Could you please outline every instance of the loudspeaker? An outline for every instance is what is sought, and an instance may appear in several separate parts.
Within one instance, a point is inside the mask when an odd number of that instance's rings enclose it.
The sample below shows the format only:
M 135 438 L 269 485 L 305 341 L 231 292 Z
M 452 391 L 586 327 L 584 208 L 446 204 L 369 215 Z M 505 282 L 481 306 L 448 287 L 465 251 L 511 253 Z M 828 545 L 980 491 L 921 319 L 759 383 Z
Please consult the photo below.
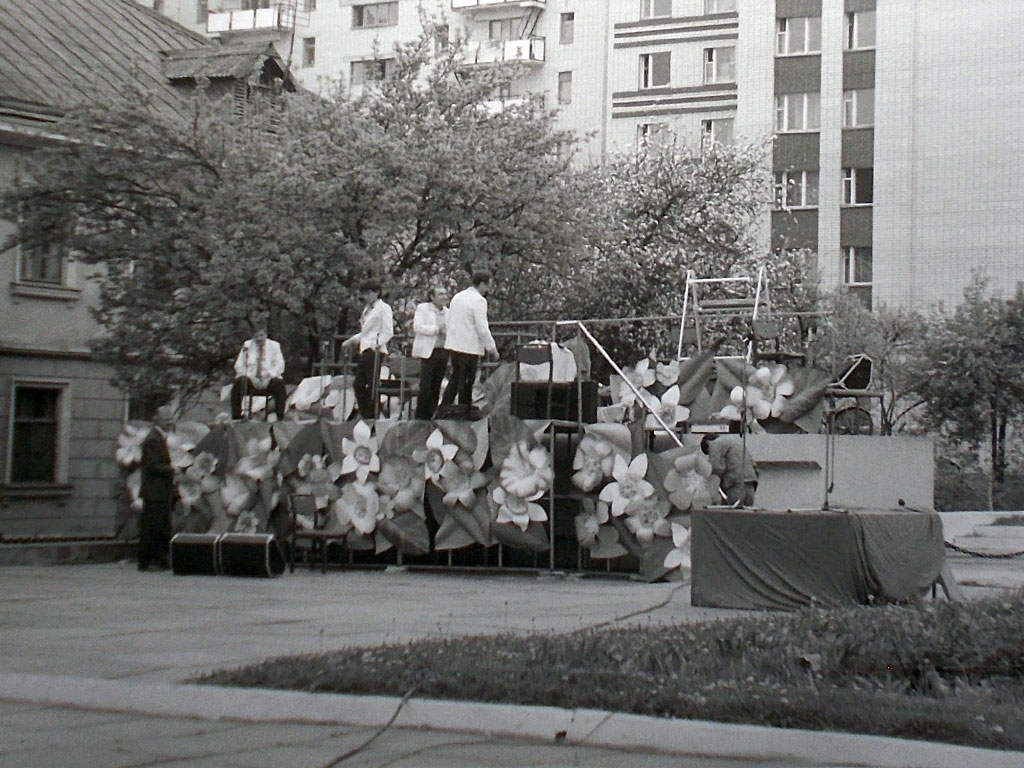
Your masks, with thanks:
M 280 545 L 273 534 L 226 533 L 220 536 L 218 543 L 220 572 L 225 575 L 240 576 L 275 577 L 285 572 L 285 557 Z
M 221 534 L 179 533 L 173 536 L 170 541 L 170 555 L 172 571 L 177 575 L 216 575 L 218 571 L 218 541 Z
M 870 387 L 872 372 L 872 359 L 865 354 L 848 356 L 846 368 L 837 381 L 838 385 L 848 389 L 866 389 Z
M 582 423 L 593 423 L 597 422 L 598 383 L 594 381 L 586 381 L 579 383 L 581 398 L 577 397 L 577 382 L 556 383 L 519 381 L 511 383 L 511 406 L 512 414 L 522 419 L 544 419 L 547 415 L 547 398 L 550 387 L 551 405 L 551 419 L 576 421 L 580 414 L 577 403 L 582 402 Z

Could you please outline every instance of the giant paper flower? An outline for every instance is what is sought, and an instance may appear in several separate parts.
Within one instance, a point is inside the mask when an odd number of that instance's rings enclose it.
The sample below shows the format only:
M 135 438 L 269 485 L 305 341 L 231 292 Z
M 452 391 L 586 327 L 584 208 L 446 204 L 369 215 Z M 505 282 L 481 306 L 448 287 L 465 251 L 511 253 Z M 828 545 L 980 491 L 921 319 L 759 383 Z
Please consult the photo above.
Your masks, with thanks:
M 627 366 L 623 370 L 624 378 L 630 382 L 638 390 L 642 391 L 654 384 L 656 380 L 656 372 L 650 368 L 650 359 L 644 358 L 631 368 Z M 624 380 L 619 382 L 619 388 L 615 395 L 617 405 L 631 406 L 636 401 L 636 394 L 630 386 Z
M 335 505 L 335 509 L 339 522 L 346 521 L 359 532 L 365 535 L 374 532 L 380 509 L 379 498 L 373 485 L 367 482 L 353 482 L 345 485 Z
M 602 438 L 587 434 L 581 439 L 573 460 L 573 469 L 577 471 L 572 476 L 572 483 L 584 492 L 592 491 L 600 485 L 606 477 L 610 477 L 614 466 L 615 453 L 612 445 Z
M 680 395 L 679 385 L 673 385 L 659 398 L 652 394 L 646 393 L 645 399 L 651 412 L 646 416 L 645 427 L 651 430 L 659 430 L 663 429 L 654 414 L 656 412 L 670 429 L 674 429 L 678 423 L 689 418 L 690 412 L 687 407 L 679 405 Z
M 234 532 L 247 533 L 258 533 L 260 525 L 258 518 L 252 512 L 246 511 L 242 511 L 238 516 L 233 527 Z
M 501 484 L 507 492 L 522 498 L 536 498 L 550 487 L 554 477 L 553 470 L 547 451 L 541 445 L 530 448 L 525 440 L 520 440 L 511 446 L 510 450 L 503 463 L 500 472 Z
M 194 459 L 190 451 L 196 446 L 190 437 L 177 432 L 168 432 L 165 440 L 169 455 L 172 467 L 179 469 L 184 469 L 190 466 Z
M 626 507 L 625 512 L 627 516 L 625 522 L 627 527 L 641 543 L 648 544 L 657 536 L 669 536 L 671 532 L 670 524 L 667 518 L 671 510 L 668 502 L 653 495 L 648 497 L 634 499 Z
M 269 434 L 262 438 L 251 438 L 246 442 L 244 453 L 235 466 L 234 472 L 239 475 L 255 481 L 266 481 L 273 477 L 280 455 L 280 449 L 276 448 L 272 449 L 272 439 Z
M 423 465 L 425 479 L 431 480 L 437 485 L 442 470 L 446 464 L 452 460 L 458 451 L 458 446 L 445 442 L 441 429 L 435 429 L 428 437 L 424 448 L 415 450 L 413 454 L 413 460 Z
M 416 511 L 420 516 L 424 515 L 422 502 L 425 480 L 418 466 L 407 456 L 390 456 L 383 460 L 377 482 L 377 489 L 382 498 L 382 504 L 386 503 L 395 511 Z
M 338 490 L 335 482 L 341 474 L 341 466 L 335 463 L 326 464 L 325 458 L 318 455 L 305 454 L 300 460 L 297 468 L 301 479 L 294 492 L 298 495 L 310 495 L 314 497 L 317 508 L 325 508 L 331 500 L 338 498 Z
M 143 505 L 141 497 L 141 469 L 136 469 L 127 476 L 125 483 L 128 494 L 130 507 L 134 510 L 139 511 L 142 509 Z
M 648 463 L 646 454 L 638 454 L 628 466 L 621 455 L 616 454 L 612 473 L 614 480 L 603 488 L 600 494 L 600 500 L 610 503 L 612 515 L 618 517 L 624 513 L 628 504 L 637 499 L 643 499 L 654 494 L 654 486 L 645 479 Z
M 758 369 L 753 376 L 757 383 L 766 393 L 765 399 L 770 405 L 770 416 L 775 417 L 780 416 L 785 408 L 787 398 L 795 392 L 795 381 L 788 375 L 786 365 L 778 364 L 771 367 L 763 366 Z
M 575 525 L 579 544 L 583 547 L 589 547 L 598 541 L 601 525 L 607 522 L 609 518 L 608 505 L 600 501 L 593 505 L 593 510 L 586 510 L 578 514 L 575 518 Z
M 492 497 L 498 508 L 497 515 L 495 519 L 495 523 L 512 523 L 518 526 L 521 530 L 526 531 L 530 522 L 544 522 L 549 518 L 543 508 L 532 500 L 508 492 L 500 484 L 492 491 Z
M 444 491 L 443 502 L 447 507 L 454 507 L 457 503 L 467 508 L 472 508 L 476 499 L 476 490 L 486 485 L 486 479 L 481 472 L 467 472 L 454 463 L 447 463 L 441 472 L 440 483 Z
M 234 473 L 227 475 L 220 489 L 221 501 L 227 514 L 235 517 L 252 506 L 256 498 L 253 489 L 245 479 Z
M 672 522 L 671 526 L 674 549 L 667 553 L 663 563 L 664 567 L 671 569 L 677 568 L 685 572 L 691 569 L 690 541 L 690 530 L 679 523 Z
M 194 460 L 184 473 L 188 479 L 199 484 L 203 493 L 213 492 L 219 488 L 220 481 L 215 474 L 218 462 L 217 456 L 204 450 Z
M 658 383 L 665 387 L 671 387 L 678 384 L 680 369 L 680 364 L 678 360 L 672 360 L 667 363 L 658 362 L 656 365 L 656 379 Z
M 341 467 L 341 474 L 348 474 L 354 472 L 359 482 L 366 482 L 370 472 L 378 472 L 380 468 L 380 462 L 377 454 L 378 444 L 376 437 L 371 436 L 370 426 L 366 422 L 361 420 L 355 427 L 353 433 L 353 439 L 342 438 L 342 449 L 344 457 Z
M 696 505 L 713 502 L 715 482 L 712 478 L 712 468 L 710 462 L 704 454 L 699 451 L 675 458 L 671 469 L 665 474 L 664 489 L 669 495 L 670 502 L 681 511 L 687 511 Z
M 772 367 L 763 366 L 755 370 L 748 378 L 746 386 L 738 385 L 730 392 L 730 402 L 719 412 L 720 416 L 733 420 L 740 420 L 745 415 L 748 421 L 752 418 L 758 420 L 781 415 L 786 406 L 786 398 L 795 392 L 795 383 L 787 373 L 785 365 L 779 364 Z
M 127 468 L 141 462 L 142 444 L 151 428 L 147 425 L 141 426 L 134 426 L 127 423 L 117 438 L 117 446 L 115 450 L 115 460 L 121 466 Z

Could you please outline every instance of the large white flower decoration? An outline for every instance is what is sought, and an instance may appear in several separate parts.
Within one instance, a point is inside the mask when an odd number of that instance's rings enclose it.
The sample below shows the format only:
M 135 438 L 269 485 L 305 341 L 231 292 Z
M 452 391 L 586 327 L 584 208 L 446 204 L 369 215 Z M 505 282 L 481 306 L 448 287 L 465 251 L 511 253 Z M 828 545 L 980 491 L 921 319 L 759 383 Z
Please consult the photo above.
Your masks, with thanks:
M 345 521 L 362 534 L 369 534 L 374 531 L 380 510 L 379 498 L 372 484 L 365 482 L 353 482 L 345 485 L 335 505 L 335 511 L 340 522 Z
M 594 490 L 603 482 L 605 478 L 610 477 L 614 466 L 615 453 L 612 445 L 604 439 L 588 434 L 581 439 L 573 460 L 573 467 L 575 471 L 572 477 L 572 483 L 581 490 L 587 492 Z
M 500 475 L 502 487 L 508 492 L 522 498 L 536 498 L 550 487 L 555 477 L 547 451 L 541 445 L 530 448 L 524 439 L 513 444 L 501 467 Z
M 678 423 L 689 418 L 690 412 L 688 408 L 679 404 L 680 392 L 678 385 L 673 385 L 659 397 L 649 393 L 645 393 L 645 399 L 651 412 L 646 416 L 645 427 L 650 430 L 663 430 L 654 414 L 656 412 L 670 429 L 674 429 Z
M 625 523 L 627 527 L 642 544 L 649 544 L 657 536 L 669 536 L 671 532 L 670 524 L 667 518 L 670 512 L 670 506 L 668 502 L 653 495 L 648 497 L 634 499 L 625 507 L 626 516 Z
M 486 485 L 486 479 L 482 473 L 474 471 L 469 473 L 454 463 L 447 463 L 441 473 L 440 483 L 444 492 L 443 503 L 449 507 L 454 507 L 457 503 L 467 508 L 472 508 L 476 499 L 476 491 Z
M 583 547 L 589 547 L 598 541 L 601 526 L 609 520 L 608 504 L 599 502 L 594 505 L 593 511 L 588 510 L 576 515 L 575 524 L 579 545 Z
M 330 501 L 338 498 L 338 490 L 335 483 L 341 474 L 341 467 L 336 463 L 327 464 L 323 456 L 307 454 L 300 459 L 297 469 L 301 479 L 294 492 L 298 495 L 309 495 L 314 497 L 317 508 L 321 509 L 326 507 Z
M 269 434 L 262 438 L 251 438 L 246 442 L 244 453 L 236 464 L 234 472 L 239 475 L 255 481 L 266 481 L 273 478 L 280 455 L 280 449 L 272 447 L 272 439 Z
M 753 419 L 758 420 L 780 416 L 785 409 L 786 399 L 795 392 L 795 382 L 788 376 L 785 364 L 779 364 L 771 367 L 763 366 L 755 370 L 748 378 L 746 386 L 738 385 L 730 392 L 730 402 L 718 414 L 724 418 L 737 421 L 746 416 L 748 420 Z
M 714 481 L 712 481 L 712 467 L 707 457 L 698 450 L 693 453 L 680 456 L 674 460 L 672 469 L 667 472 L 664 481 L 664 487 L 672 504 L 681 511 L 686 511 L 697 505 L 714 501 Z
M 690 539 L 690 530 L 679 523 L 672 522 L 671 526 L 674 549 L 667 553 L 663 565 L 669 569 L 679 569 L 684 572 L 688 572 L 691 568 Z
M 377 482 L 377 489 L 383 500 L 389 499 L 389 505 L 396 511 L 415 511 L 422 516 L 424 514 L 422 502 L 425 484 L 425 480 L 419 467 L 407 456 L 390 456 L 383 460 Z
M 127 423 L 117 438 L 117 446 L 115 450 L 115 460 L 121 466 L 127 468 L 141 462 L 142 444 L 150 430 L 150 426 L 134 426 Z
M 621 516 L 626 510 L 627 505 L 634 500 L 646 498 L 654 494 L 654 486 L 645 479 L 648 467 L 648 462 L 646 454 L 639 454 L 627 465 L 625 461 L 621 455 L 616 454 L 612 473 L 614 480 L 603 488 L 600 494 L 600 500 L 609 503 L 611 507 L 611 514 L 616 517 Z
M 255 494 L 246 480 L 238 475 L 233 473 L 226 476 L 225 480 L 220 489 L 221 501 L 226 512 L 232 516 L 236 516 L 251 507 L 255 501 Z
M 678 360 L 672 360 L 667 363 L 658 362 L 656 365 L 656 379 L 658 383 L 665 387 L 671 387 L 678 384 L 680 371 L 680 364 Z
M 441 472 L 445 465 L 453 460 L 458 450 L 457 445 L 446 443 L 440 429 L 435 428 L 428 437 L 424 448 L 415 450 L 413 454 L 413 460 L 423 465 L 424 477 L 438 484 Z
M 530 522 L 544 522 L 549 518 L 541 506 L 528 498 L 521 497 L 506 491 L 500 484 L 492 491 L 492 496 L 498 507 L 497 515 L 495 519 L 496 523 L 512 523 L 518 526 L 521 530 L 526 531 Z
M 377 454 L 378 444 L 376 437 L 371 436 L 371 428 L 366 422 L 361 420 L 355 427 L 353 433 L 353 439 L 342 438 L 342 449 L 344 457 L 341 467 L 341 474 L 348 474 L 354 472 L 359 482 L 366 482 L 369 474 L 380 470 L 380 461 Z
M 633 367 L 627 367 L 623 369 L 624 378 L 633 384 L 636 389 L 642 391 L 654 384 L 656 380 L 656 372 L 650 366 L 650 358 L 644 358 Z M 636 400 L 636 394 L 626 381 L 622 379 L 619 383 L 619 390 L 614 394 L 617 405 L 632 406 Z
M 190 452 L 195 446 L 194 441 L 189 437 L 177 432 L 170 432 L 166 434 L 166 443 L 172 467 L 179 469 L 184 469 L 190 466 L 194 459 Z

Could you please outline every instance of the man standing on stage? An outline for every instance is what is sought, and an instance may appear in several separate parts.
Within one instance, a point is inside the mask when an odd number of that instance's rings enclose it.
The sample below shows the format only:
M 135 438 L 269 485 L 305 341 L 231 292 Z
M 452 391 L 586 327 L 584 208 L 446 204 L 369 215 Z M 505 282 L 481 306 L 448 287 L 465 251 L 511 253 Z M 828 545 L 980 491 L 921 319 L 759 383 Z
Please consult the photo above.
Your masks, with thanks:
M 379 400 L 376 395 L 382 357 L 387 354 L 387 344 L 393 336 L 393 315 L 391 307 L 380 298 L 381 286 L 379 282 L 369 281 L 362 288 L 366 305 L 360 318 L 360 331 L 343 341 L 343 347 L 358 345 L 356 372 L 353 383 L 360 418 L 369 420 L 376 419 Z
M 285 368 L 285 363 L 279 343 L 268 338 L 265 328 L 259 327 L 253 337 L 245 341 L 234 365 L 236 377 L 232 385 L 231 394 L 232 419 L 238 420 L 242 418 L 242 400 L 245 395 L 267 394 L 273 397 L 277 419 L 283 420 L 287 396 L 282 376 Z
M 174 492 L 173 483 L 174 475 L 166 440 L 166 431 L 173 422 L 173 412 L 169 405 L 158 408 L 154 417 L 154 425 L 142 443 L 140 496 L 143 506 L 139 522 L 138 570 L 145 571 L 152 562 L 161 568 L 169 568 L 169 545 L 171 526 L 171 513 Z
M 415 418 L 419 420 L 429 420 L 433 415 L 439 401 L 441 384 L 447 368 L 448 354 L 444 348 L 448 309 L 444 306 L 447 302 L 447 293 L 444 288 L 435 285 L 430 292 L 430 301 L 417 304 L 413 322 L 414 338 L 411 356 L 420 359 L 420 383 Z
M 473 273 L 471 286 L 457 293 L 452 299 L 449 306 L 445 346 L 449 354 L 452 365 L 452 374 L 442 399 L 442 405 L 451 405 L 457 396 L 460 405 L 465 406 L 468 416 L 472 405 L 472 391 L 479 362 L 485 353 L 492 359 L 499 359 L 495 342 L 489 330 L 486 296 L 493 276 L 486 270 L 478 270 Z

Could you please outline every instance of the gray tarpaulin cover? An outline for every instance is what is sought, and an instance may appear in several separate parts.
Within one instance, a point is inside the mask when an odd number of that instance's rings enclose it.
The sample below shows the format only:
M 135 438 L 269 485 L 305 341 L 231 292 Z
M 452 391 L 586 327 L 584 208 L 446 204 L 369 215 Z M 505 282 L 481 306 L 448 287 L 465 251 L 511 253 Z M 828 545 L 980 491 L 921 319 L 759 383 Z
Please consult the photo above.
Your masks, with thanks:
M 707 509 L 693 511 L 691 543 L 693 570 L 691 601 L 696 606 L 794 610 L 811 604 L 836 605 L 866 603 L 870 595 L 878 600 L 897 601 L 921 594 L 934 583 L 945 560 L 941 519 L 936 513 L 912 511 L 788 512 Z

